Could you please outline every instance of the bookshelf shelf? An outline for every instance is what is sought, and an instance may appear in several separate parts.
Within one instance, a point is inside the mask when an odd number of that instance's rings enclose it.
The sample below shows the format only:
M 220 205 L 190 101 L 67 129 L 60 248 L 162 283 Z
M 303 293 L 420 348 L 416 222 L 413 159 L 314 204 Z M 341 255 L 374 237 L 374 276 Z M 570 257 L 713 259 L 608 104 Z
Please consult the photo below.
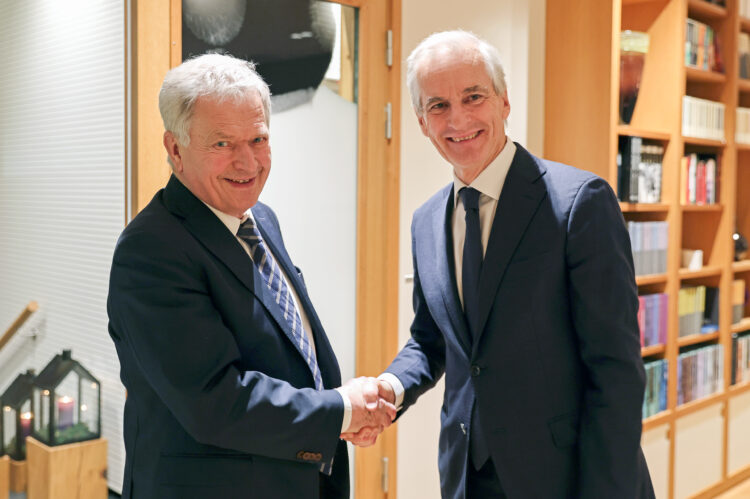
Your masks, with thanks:
M 743 383 L 730 386 L 729 391 L 732 395 L 743 393 L 750 390 L 750 382 L 743 382 Z
M 720 276 L 722 269 L 719 267 L 712 266 L 708 266 L 698 270 L 680 269 L 678 273 L 681 280 L 684 280 L 698 278 Z
M 718 140 L 693 137 L 683 136 L 683 140 L 685 144 L 699 146 L 704 146 L 720 148 L 726 146 L 726 141 L 722 141 Z
M 746 79 L 740 78 L 738 80 L 738 88 L 740 92 L 750 92 L 750 79 Z
M 643 420 L 643 431 L 647 431 L 651 429 L 671 421 L 673 416 L 671 411 L 667 410 L 668 411 L 663 411 L 647 418 Z
M 745 16 L 740 16 L 740 27 L 741 31 L 748 32 L 750 32 L 750 18 L 744 17 Z
M 718 72 L 700 69 L 688 66 L 686 66 L 686 77 L 689 82 L 712 83 L 726 83 L 727 79 L 726 75 Z
M 746 144 L 738 143 L 736 145 L 737 150 L 740 151 L 750 151 L 750 144 Z
M 710 3 L 704 0 L 689 0 L 688 5 L 688 17 L 697 17 L 701 19 L 715 20 L 727 17 L 727 9 Z
M 675 416 L 680 417 L 700 410 L 716 403 L 723 402 L 725 398 L 725 394 L 723 391 L 678 406 L 675 410 Z
M 632 203 L 620 202 L 620 208 L 623 213 L 665 213 L 669 211 L 669 205 L 661 203 Z
M 641 353 L 642 357 L 645 357 L 655 355 L 663 354 L 666 350 L 666 345 L 653 345 L 646 347 L 641 347 Z
M 646 275 L 636 276 L 636 284 L 639 286 L 645 285 L 665 283 L 667 280 L 667 274 L 652 274 Z
M 735 273 L 738 272 L 743 272 L 750 271 L 750 259 L 746 259 L 738 262 L 736 261 L 732 263 L 732 268 Z
M 687 336 L 678 338 L 678 347 L 683 347 L 697 344 L 701 343 L 705 343 L 713 341 L 719 338 L 719 331 L 714 333 L 706 334 L 700 334 Z
M 671 139 L 671 135 L 666 132 L 655 131 L 641 128 L 635 128 L 628 125 L 618 125 L 617 130 L 618 135 L 625 136 L 634 136 L 654 140 L 666 142 Z
M 731 325 L 731 333 L 739 333 L 750 329 L 750 317 L 744 317 L 740 322 Z
M 723 209 L 723 205 L 718 203 L 716 204 L 695 205 L 691 204 L 681 205 L 682 210 L 685 212 L 721 212 Z

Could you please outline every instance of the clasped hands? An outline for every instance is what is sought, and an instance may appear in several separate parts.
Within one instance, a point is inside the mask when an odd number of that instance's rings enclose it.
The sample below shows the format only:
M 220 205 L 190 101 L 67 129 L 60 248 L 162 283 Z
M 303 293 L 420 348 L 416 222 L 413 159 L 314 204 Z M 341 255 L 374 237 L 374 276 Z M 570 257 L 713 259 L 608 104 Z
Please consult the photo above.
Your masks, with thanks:
M 397 410 L 395 406 L 395 395 L 391 386 L 388 382 L 370 377 L 362 377 L 349 380 L 341 388 L 348 396 L 352 406 L 352 415 L 351 422 L 346 432 L 339 437 L 361 447 L 366 447 L 374 444 L 379 434 L 392 423 L 396 416 Z

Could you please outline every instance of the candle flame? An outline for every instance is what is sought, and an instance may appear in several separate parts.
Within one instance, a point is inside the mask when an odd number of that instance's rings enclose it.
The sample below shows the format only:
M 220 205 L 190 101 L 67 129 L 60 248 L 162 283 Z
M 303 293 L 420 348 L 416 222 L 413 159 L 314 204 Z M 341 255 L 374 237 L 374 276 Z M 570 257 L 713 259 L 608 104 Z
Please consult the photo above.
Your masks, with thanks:
M 49 390 L 45 390 L 42 392 L 44 396 L 49 396 L 50 393 Z
M 82 404 L 80 407 L 81 411 L 87 411 L 88 408 L 86 404 Z
M 71 403 L 73 400 L 73 398 L 69 396 L 65 395 L 67 396 L 63 396 L 59 398 L 60 402 L 65 403 Z
M 6 412 L 10 412 L 11 411 L 11 407 L 9 406 L 5 406 L 4 409 Z
M 25 412 L 27 413 L 22 413 L 20 416 L 20 418 L 25 420 L 29 420 L 33 419 L 33 414 L 30 412 Z

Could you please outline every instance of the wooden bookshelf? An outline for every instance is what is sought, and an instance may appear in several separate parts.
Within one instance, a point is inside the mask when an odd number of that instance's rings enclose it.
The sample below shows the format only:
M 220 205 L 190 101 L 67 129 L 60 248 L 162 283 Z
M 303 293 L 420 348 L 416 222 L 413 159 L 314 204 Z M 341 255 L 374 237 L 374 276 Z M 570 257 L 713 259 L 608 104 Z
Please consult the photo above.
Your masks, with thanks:
M 688 0 L 688 17 L 694 18 L 698 18 L 698 20 L 709 20 L 722 19 L 727 17 L 727 8 L 712 4 L 705 0 Z
M 679 269 L 679 279 L 684 280 L 695 279 L 709 277 L 713 277 L 721 275 L 722 269 L 719 267 L 706 266 L 699 270 Z
M 741 92 L 750 92 L 750 79 L 744 79 L 740 78 L 739 80 L 738 78 L 738 90 Z
M 750 33 L 750 20 L 739 16 L 739 1 L 732 0 L 724 7 L 698 0 L 547 0 L 544 157 L 595 172 L 616 189 L 618 137 L 637 136 L 663 143 L 662 198 L 658 205 L 619 203 L 626 221 L 666 221 L 669 225 L 666 274 L 638 276 L 635 283 L 649 292 L 663 292 L 669 296 L 667 345 L 642 348 L 642 356 L 667 360 L 667 410 L 643 420 L 644 433 L 652 430 L 668 440 L 653 461 L 644 447 L 655 483 L 665 484 L 656 497 L 714 497 L 743 477 L 750 477 L 750 461 L 730 471 L 729 442 L 741 441 L 750 447 L 750 431 L 744 436 L 733 432 L 728 408 L 735 398 L 750 392 L 749 384 L 731 388 L 731 333 L 750 328 L 750 317 L 738 325 L 732 325 L 731 286 L 736 273 L 750 271 L 750 260 L 733 262 L 734 248 L 731 236 L 735 228 L 750 238 L 750 146 L 735 143 L 735 108 L 750 107 L 750 80 L 738 79 L 738 38 L 741 30 Z M 678 406 L 678 359 L 681 349 L 715 345 L 723 346 L 723 382 L 719 393 Z M 621 124 L 619 113 L 620 67 L 619 32 L 626 29 L 649 33 L 650 41 L 644 64 L 637 102 L 629 125 Z M 719 332 L 679 338 L 679 291 L 683 284 L 719 287 Z M 681 205 L 681 157 L 692 152 L 716 154 L 720 165 L 718 185 L 720 203 L 713 205 Z M 682 135 L 682 104 L 685 94 L 724 104 L 724 140 L 687 137 Z M 720 45 L 723 73 L 685 67 L 685 25 L 688 17 L 712 26 Z M 699 440 L 721 442 L 721 455 L 716 455 L 718 475 L 704 475 L 710 467 L 694 465 L 688 457 L 704 453 Z M 680 435 L 696 413 L 721 420 L 711 426 L 713 433 L 680 440 Z M 680 268 L 682 248 L 702 249 L 707 265 L 696 272 Z M 707 480 L 686 492 L 691 478 L 703 476 Z
M 635 136 L 653 140 L 661 141 L 665 142 L 669 141 L 671 137 L 669 133 L 644 129 L 635 128 L 628 125 L 619 124 L 617 128 L 618 135 L 627 136 Z
M 641 348 L 641 353 L 642 357 L 646 357 L 655 355 L 659 355 L 665 353 L 666 349 L 665 345 L 660 344 Z
M 686 144 L 690 145 L 711 147 L 720 148 L 724 147 L 726 144 L 726 140 L 704 139 L 704 138 L 684 136 L 682 141 Z
M 667 283 L 667 274 L 651 274 L 649 275 L 636 276 L 636 284 L 639 286 L 654 284 Z
M 707 334 L 696 334 L 678 338 L 678 347 L 682 347 L 689 346 L 702 343 L 708 343 L 717 340 L 719 337 L 719 332 Z
M 661 203 L 632 203 L 620 202 L 620 208 L 623 213 L 666 213 L 669 209 L 669 205 Z
M 689 204 L 681 205 L 681 209 L 686 212 L 718 212 L 723 210 L 723 204 L 706 204 L 705 205 Z
M 730 329 L 731 333 L 739 333 L 745 331 L 750 330 L 750 317 L 745 317 L 739 322 L 731 325 Z
M 704 83 L 725 83 L 727 79 L 726 75 L 722 73 L 690 67 L 686 67 L 686 77 L 688 81 Z

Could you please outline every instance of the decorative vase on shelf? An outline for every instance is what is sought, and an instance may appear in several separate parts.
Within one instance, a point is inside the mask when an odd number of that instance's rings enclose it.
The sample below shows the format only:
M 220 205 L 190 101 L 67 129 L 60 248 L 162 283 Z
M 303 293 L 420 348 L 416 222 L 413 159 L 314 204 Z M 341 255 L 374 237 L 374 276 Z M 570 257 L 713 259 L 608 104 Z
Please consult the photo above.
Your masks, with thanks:
M 749 249 L 748 241 L 739 231 L 735 229 L 732 237 L 734 242 L 735 256 L 735 261 L 740 261 L 748 258 L 748 247 Z
M 639 91 L 645 59 L 645 55 L 648 51 L 649 45 L 649 37 L 647 33 L 626 30 L 620 33 L 620 84 L 619 107 L 621 123 L 630 124 L 633 114 Z

